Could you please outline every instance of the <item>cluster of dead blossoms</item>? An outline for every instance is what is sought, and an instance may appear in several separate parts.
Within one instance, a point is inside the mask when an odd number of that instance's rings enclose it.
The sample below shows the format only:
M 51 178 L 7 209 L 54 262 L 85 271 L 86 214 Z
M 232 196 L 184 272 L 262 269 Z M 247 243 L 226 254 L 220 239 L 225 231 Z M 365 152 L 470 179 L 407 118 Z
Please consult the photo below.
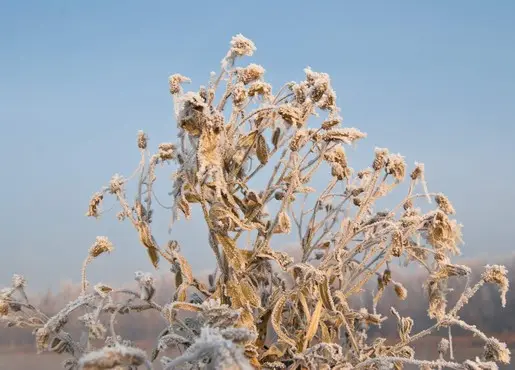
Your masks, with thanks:
M 153 154 L 149 149 L 147 134 L 140 132 L 136 141 L 142 157 L 136 173 L 139 188 L 133 201 L 126 195 L 127 178 L 117 175 L 91 199 L 87 216 L 99 217 L 104 196 L 114 196 L 121 208 L 118 218 L 132 223 L 154 266 L 167 263 L 175 277 L 176 292 L 169 302 L 156 303 L 153 277 L 147 273 L 136 273 L 138 290 L 117 289 L 100 283 L 91 288 L 86 280 L 86 265 L 114 248 L 106 237 L 98 237 L 83 265 L 82 294 L 51 318 L 32 305 L 24 293 L 25 280 L 15 275 L 12 287 L 0 291 L 0 316 L 8 324 L 33 328 L 38 350 L 67 353 L 66 369 L 154 368 L 159 357 L 163 369 L 400 369 L 409 364 L 424 369 L 497 369 L 497 363 L 510 363 L 510 352 L 504 344 L 459 319 L 459 311 L 484 284 L 497 284 L 504 304 L 509 283 L 503 266 L 487 266 L 479 282 L 469 283 L 470 268 L 451 263 L 451 257 L 459 253 L 460 225 L 452 217 L 455 209 L 445 195 L 427 192 L 422 163 L 409 170 L 403 157 L 379 147 L 370 160 L 370 168 L 354 170 L 347 159 L 347 148 L 367 135 L 355 128 L 343 127 L 329 75 L 306 68 L 303 82 L 290 82 L 275 91 L 265 79 L 265 69 L 257 64 L 239 65 L 241 57 L 253 55 L 256 48 L 252 41 L 240 35 L 233 37 L 219 74 L 212 73 L 209 83 L 195 92 L 182 90 L 189 79 L 177 73 L 168 79 L 178 126 L 178 141 L 161 143 Z M 196 278 L 176 241 L 157 241 L 152 234 L 155 167 L 171 163 L 177 167 L 173 177 L 173 218 L 190 218 L 193 206 L 200 208 L 209 231 L 206 240 L 211 248 L 218 267 L 206 282 Z M 409 292 L 397 281 L 390 267 L 392 263 L 417 264 L 427 271 L 428 313 L 435 325 L 415 333 L 412 318 L 402 317 L 394 307 L 387 313 L 378 312 L 377 305 L 385 291 L 392 290 L 400 300 L 409 299 Z M 164 326 L 150 355 L 115 333 L 115 315 L 154 309 L 162 315 Z M 461 327 L 484 340 L 484 354 L 461 363 L 454 360 L 450 327 Z M 418 360 L 412 343 L 442 328 L 449 328 L 449 338 L 443 338 L 432 360 Z M 375 204 L 404 182 L 410 183 L 404 200 L 387 211 L 377 211 Z M 398 338 L 393 342 L 381 337 L 371 339 L 367 334 L 370 326 L 380 326 L 385 319 L 397 320 Z M 277 234 L 291 234 L 299 239 L 300 257 L 296 261 L 272 242 Z M 78 341 L 64 330 L 71 312 L 81 312 L 85 333 Z M 464 279 L 466 287 L 458 301 L 451 304 L 447 299 L 449 279 Z M 355 306 L 353 299 L 372 286 L 374 299 L 364 307 Z M 325 172 L 330 180 L 323 189 L 312 188 L 314 175 Z M 426 214 L 416 205 L 420 200 L 437 206 Z

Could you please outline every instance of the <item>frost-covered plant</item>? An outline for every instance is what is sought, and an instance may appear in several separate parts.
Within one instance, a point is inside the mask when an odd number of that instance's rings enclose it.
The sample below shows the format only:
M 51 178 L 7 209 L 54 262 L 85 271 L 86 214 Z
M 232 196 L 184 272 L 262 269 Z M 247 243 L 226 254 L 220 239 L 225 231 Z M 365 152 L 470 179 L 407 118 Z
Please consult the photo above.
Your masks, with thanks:
M 476 285 L 469 285 L 470 268 L 452 263 L 451 256 L 458 254 L 461 237 L 460 225 L 452 217 L 456 210 L 444 194 L 427 192 L 423 164 L 416 164 L 410 172 L 403 157 L 383 148 L 376 149 L 369 168 L 355 171 L 347 160 L 347 147 L 367 136 L 356 128 L 344 127 L 329 75 L 306 68 L 304 81 L 287 83 L 276 91 L 264 80 L 265 69 L 258 65 L 238 66 L 239 58 L 254 55 L 255 44 L 240 34 L 233 38 L 219 74 L 213 73 L 207 86 L 195 92 L 182 90 L 190 78 L 177 74 L 168 79 L 178 127 L 177 143 L 164 142 L 151 154 L 146 133 L 138 132 L 137 144 L 142 156 L 136 173 L 138 185 L 134 202 L 126 194 L 127 179 L 115 174 L 107 186 L 91 198 L 87 216 L 99 217 L 104 196 L 113 195 L 122 207 L 118 218 L 132 223 L 155 268 L 164 259 L 175 276 L 176 292 L 167 304 L 156 303 L 154 280 L 150 274 L 136 273 L 138 290 L 116 289 L 100 283 L 90 288 L 85 277 L 87 265 L 114 247 L 106 237 L 98 237 L 83 264 L 82 294 L 51 318 L 32 305 L 24 293 L 25 279 L 15 275 L 12 286 L 0 292 L 0 316 L 11 325 L 33 328 L 38 349 L 67 353 L 71 358 L 64 363 L 67 369 L 98 369 L 145 366 L 149 369 L 159 356 L 164 369 L 283 369 L 399 369 L 410 363 L 425 369 L 494 369 L 511 361 L 507 346 L 461 320 L 458 313 L 484 283 L 497 284 L 504 306 L 508 283 L 504 266 L 488 266 Z M 152 222 L 156 165 L 174 164 L 172 217 L 190 219 L 192 207 L 199 207 L 208 228 L 207 239 L 218 265 L 207 284 L 195 277 L 176 240 L 162 242 L 153 237 Z M 384 291 L 391 290 L 402 300 L 409 299 L 408 291 L 395 278 L 390 265 L 395 261 L 405 265 L 417 264 L 427 271 L 428 314 L 435 325 L 415 333 L 413 320 L 392 308 L 390 320 L 397 320 L 398 339 L 394 344 L 379 336 L 372 340 L 367 334 L 370 325 L 380 327 L 386 317 L 376 309 Z M 159 311 L 166 324 L 150 357 L 115 333 L 115 316 L 147 310 Z M 458 326 L 485 340 L 483 357 L 459 363 L 454 361 L 450 327 Z M 441 341 L 432 360 L 416 360 L 413 342 L 442 328 L 449 328 L 449 337 Z M 376 202 L 387 196 L 407 178 L 407 193 L 401 202 L 385 211 L 377 210 Z M 299 259 L 277 250 L 276 235 L 291 234 L 298 238 Z M 79 340 L 64 331 L 71 312 L 80 311 L 85 333 Z M 447 300 L 449 279 L 464 279 L 467 287 L 453 306 Z M 374 284 L 372 303 L 360 307 L 352 300 L 370 288 Z M 437 208 L 424 213 L 416 203 L 434 200 Z M 317 174 L 318 182 L 328 179 L 325 187 L 316 191 L 313 180 Z M 169 349 L 182 352 L 173 358 L 164 355 Z M 106 314 L 112 315 L 108 323 L 102 321 Z

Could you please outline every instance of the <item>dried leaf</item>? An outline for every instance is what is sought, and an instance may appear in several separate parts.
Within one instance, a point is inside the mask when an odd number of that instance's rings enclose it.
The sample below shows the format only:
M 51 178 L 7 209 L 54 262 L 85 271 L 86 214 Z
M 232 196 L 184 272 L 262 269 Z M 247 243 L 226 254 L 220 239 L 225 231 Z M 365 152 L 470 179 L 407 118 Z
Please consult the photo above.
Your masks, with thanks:
M 251 147 L 254 143 L 257 135 L 258 135 L 258 131 L 254 131 L 249 134 L 245 136 L 240 137 L 240 138 L 238 141 L 238 147 L 243 148 L 247 148 Z
M 278 360 L 284 356 L 288 348 L 286 344 L 282 343 L 277 343 L 272 345 L 269 349 L 262 353 L 260 357 L 260 361 L 265 362 L 277 361 Z
M 191 208 L 187 200 L 181 197 L 177 203 L 178 208 L 180 209 L 188 221 L 191 217 Z
M 309 324 L 304 340 L 302 351 L 306 350 L 307 347 L 309 343 L 316 333 L 318 328 L 322 310 L 323 304 L 322 300 L 319 300 L 316 305 Z
M 262 165 L 263 163 L 263 165 L 267 163 L 269 159 L 269 151 L 265 138 L 261 135 L 258 136 L 257 144 L 256 153 L 259 160 Z
M 229 265 L 237 271 L 242 271 L 245 267 L 245 260 L 239 250 L 236 246 L 235 241 L 226 235 L 217 234 L 216 237 L 222 246 L 225 255 L 229 262 Z
M 323 321 L 320 321 L 319 326 L 320 324 L 321 332 L 321 341 L 325 343 L 332 343 L 332 338 L 331 336 L 328 328 Z
M 335 308 L 334 303 L 330 289 L 329 283 L 327 277 L 324 277 L 324 278 L 323 282 L 319 284 L 319 287 L 321 300 L 326 308 L 327 309 L 333 312 Z
M 194 280 L 191 268 L 189 264 L 185 258 L 177 252 L 175 250 L 173 253 L 173 257 L 176 263 L 179 265 L 180 271 L 186 279 L 188 284 L 192 284 Z
M 153 237 L 151 234 L 150 229 L 147 223 L 141 221 L 136 225 L 137 229 L 141 243 L 147 248 L 147 252 L 149 256 L 154 267 L 157 268 L 159 260 L 159 256 L 157 252 L 157 246 Z
M 296 345 L 295 341 L 287 336 L 285 332 L 282 329 L 281 324 L 282 312 L 285 304 L 288 298 L 284 295 L 279 298 L 272 311 L 271 320 L 272 325 L 275 331 L 279 338 L 284 342 L 288 344 L 292 347 L 295 347 Z
M 187 298 L 187 286 L 186 284 L 182 284 L 181 286 L 177 288 L 176 295 L 176 301 L 184 302 Z
M 151 261 L 152 265 L 156 268 L 158 267 L 159 257 L 159 256 L 156 249 L 154 248 L 148 248 L 147 251 L 147 253 Z
M 309 322 L 311 319 L 311 313 L 310 313 L 306 298 L 302 292 L 299 292 L 298 294 L 298 298 L 301 305 L 302 309 L 307 321 Z
M 175 274 L 175 287 L 177 288 L 183 284 L 182 273 L 179 269 Z
M 182 302 L 174 302 L 172 303 L 172 307 L 175 309 L 188 311 L 193 312 L 201 312 L 202 310 L 202 308 L 198 305 L 181 301 Z
M 257 308 L 257 307 L 261 307 L 261 300 L 254 287 L 249 283 L 247 279 L 245 279 L 241 281 L 241 289 L 243 294 L 250 305 Z
M 275 148 L 277 148 L 281 134 L 281 130 L 280 127 L 277 127 L 274 132 L 272 138 L 272 142 Z
M 209 165 L 217 166 L 217 167 L 221 166 L 221 162 L 223 157 L 220 153 L 220 137 L 219 132 L 216 132 L 214 128 L 209 127 L 202 130 L 198 146 L 197 154 L 199 163 L 201 167 L 205 167 Z

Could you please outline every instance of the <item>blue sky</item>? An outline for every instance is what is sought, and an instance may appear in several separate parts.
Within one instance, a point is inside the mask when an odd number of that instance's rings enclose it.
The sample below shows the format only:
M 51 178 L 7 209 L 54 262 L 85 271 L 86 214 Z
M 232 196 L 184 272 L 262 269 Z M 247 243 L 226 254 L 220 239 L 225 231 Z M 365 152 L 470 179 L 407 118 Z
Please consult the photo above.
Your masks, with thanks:
M 192 89 L 207 82 L 211 70 L 217 70 L 232 35 L 241 33 L 255 41 L 258 50 L 251 60 L 267 68 L 266 79 L 275 85 L 302 79 L 305 66 L 330 74 L 346 124 L 368 132 L 369 138 L 348 155 L 359 164 L 369 164 L 374 146 L 387 147 L 406 156 L 408 163 L 425 162 L 430 190 L 445 192 L 453 201 L 464 226 L 465 256 L 497 256 L 513 251 L 513 218 L 515 167 L 515 3 L 511 1 L 352 1 L 173 2 L 111 1 L 0 1 L 0 110 L 2 174 L 0 188 L 2 194 L 0 280 L 7 283 L 13 271 L 25 274 L 35 289 L 54 287 L 63 279 L 79 280 L 80 264 L 96 235 L 108 235 L 118 247 L 113 255 L 96 261 L 91 269 L 93 281 L 120 281 L 131 279 L 134 269 L 151 270 L 144 249 L 138 245 L 134 229 L 115 221 L 115 211 L 97 221 L 85 218 L 88 198 L 117 172 L 128 175 L 139 161 L 134 139 L 139 128 L 148 132 L 153 145 L 174 139 L 176 132 L 166 78 L 177 71 L 192 78 Z M 183 250 L 198 271 L 213 265 L 201 223 L 180 223 L 171 236 L 184 242 Z M 170 169 L 160 171 L 163 200 L 169 185 Z M 166 240 L 167 214 L 157 222 L 160 241 Z

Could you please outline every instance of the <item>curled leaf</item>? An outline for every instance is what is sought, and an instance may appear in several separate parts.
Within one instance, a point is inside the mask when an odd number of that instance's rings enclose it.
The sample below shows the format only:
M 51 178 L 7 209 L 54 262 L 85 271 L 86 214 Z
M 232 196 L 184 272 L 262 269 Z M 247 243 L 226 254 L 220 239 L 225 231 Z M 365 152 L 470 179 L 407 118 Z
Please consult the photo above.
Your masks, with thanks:
M 286 295 L 284 295 L 279 298 L 272 311 L 271 320 L 272 325 L 276 333 L 281 340 L 286 343 L 293 347 L 297 346 L 296 345 L 295 341 L 287 336 L 283 330 L 281 326 L 282 312 L 287 299 Z

